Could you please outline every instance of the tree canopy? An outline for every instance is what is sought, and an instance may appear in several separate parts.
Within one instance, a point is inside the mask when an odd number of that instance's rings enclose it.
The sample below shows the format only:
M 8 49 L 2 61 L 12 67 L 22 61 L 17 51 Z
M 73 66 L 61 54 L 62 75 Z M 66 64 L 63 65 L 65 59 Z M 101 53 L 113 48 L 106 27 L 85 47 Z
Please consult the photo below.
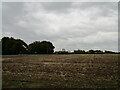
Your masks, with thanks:
M 12 36 L 11 38 L 7 37 L 3 37 L 1 40 L 2 44 L 2 54 L 5 55 L 20 54 L 27 54 L 25 53 L 29 54 L 27 53 L 32 54 L 52 54 L 54 52 L 54 48 L 55 48 L 52 43 L 48 41 L 44 41 L 40 42 L 41 41 L 36 41 L 28 45 L 22 40 L 20 39 L 14 39 Z
M 12 38 L 7 37 L 3 37 L 1 41 L 2 41 L 2 54 L 8 54 L 6 55 L 17 54 L 22 54 L 27 52 L 28 45 L 22 40 L 18 39 L 15 39 L 11 37 Z
M 45 41 L 39 42 L 41 41 L 36 41 L 30 44 L 29 45 L 28 52 L 31 53 L 36 54 L 34 53 L 39 54 L 52 54 L 54 52 L 54 48 L 55 48 L 51 42 Z

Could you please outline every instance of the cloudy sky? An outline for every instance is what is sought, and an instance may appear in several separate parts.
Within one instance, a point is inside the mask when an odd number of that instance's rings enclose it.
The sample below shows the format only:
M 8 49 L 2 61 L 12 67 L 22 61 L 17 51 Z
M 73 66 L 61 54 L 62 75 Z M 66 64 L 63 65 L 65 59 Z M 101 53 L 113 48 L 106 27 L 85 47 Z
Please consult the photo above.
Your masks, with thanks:
M 111 2 L 95 2 L 73 2 L 75 3 L 69 2 L 39 2 L 34 3 L 22 2 L 5 2 L 3 3 L 2 4 L 2 35 L 17 38 L 19 38 L 23 40 L 28 44 L 29 44 L 34 41 L 41 41 L 45 40 L 47 41 L 51 41 L 55 47 L 55 50 L 61 50 L 63 47 L 67 50 L 82 49 L 86 50 L 93 49 L 110 50 L 117 51 L 118 49 L 118 4 L 116 1 L 115 3 Z

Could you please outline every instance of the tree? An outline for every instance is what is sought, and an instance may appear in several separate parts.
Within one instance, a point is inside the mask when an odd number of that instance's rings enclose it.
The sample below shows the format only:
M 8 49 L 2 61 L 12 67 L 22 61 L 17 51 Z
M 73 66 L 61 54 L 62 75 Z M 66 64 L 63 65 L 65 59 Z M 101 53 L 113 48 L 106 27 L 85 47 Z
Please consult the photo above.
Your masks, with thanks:
M 98 54 L 102 54 L 104 52 L 100 50 L 95 50 L 94 53 Z
M 103 54 L 103 51 L 99 50 L 89 50 L 88 53 L 93 54 Z
M 69 54 L 69 52 L 63 48 L 62 51 L 57 51 L 54 53 L 59 54 Z
M 14 39 L 13 37 L 9 38 L 10 37 L 3 37 L 1 41 L 2 43 L 2 54 L 8 55 L 15 54 L 23 54 L 27 52 L 27 48 L 28 48 L 27 44 L 22 40 L 18 39 Z
M 114 54 L 116 52 L 110 51 L 105 50 L 105 53 L 108 54 Z
M 94 50 L 89 50 L 88 53 L 93 54 L 95 53 Z
M 35 54 L 52 54 L 54 52 L 54 48 L 55 48 L 52 43 L 48 41 L 44 41 L 40 42 L 41 41 L 36 41 L 34 42 L 30 44 L 29 43 L 28 51 L 29 53 L 33 54 L 37 53 Z
M 84 54 L 85 52 L 85 50 L 81 50 L 77 49 L 79 50 L 74 50 L 74 53 L 77 54 Z

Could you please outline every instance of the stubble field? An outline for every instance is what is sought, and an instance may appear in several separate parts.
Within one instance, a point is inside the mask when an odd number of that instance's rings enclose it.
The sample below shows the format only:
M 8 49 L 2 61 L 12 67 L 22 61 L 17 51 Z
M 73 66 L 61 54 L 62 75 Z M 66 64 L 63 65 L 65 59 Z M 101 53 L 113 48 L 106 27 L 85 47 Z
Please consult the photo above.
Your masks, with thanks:
M 2 70 L 3 68 L 2 74 L 2 78 L 3 88 L 118 88 L 118 54 L 69 54 L 67 55 L 29 55 L 3 56 L 2 59 Z

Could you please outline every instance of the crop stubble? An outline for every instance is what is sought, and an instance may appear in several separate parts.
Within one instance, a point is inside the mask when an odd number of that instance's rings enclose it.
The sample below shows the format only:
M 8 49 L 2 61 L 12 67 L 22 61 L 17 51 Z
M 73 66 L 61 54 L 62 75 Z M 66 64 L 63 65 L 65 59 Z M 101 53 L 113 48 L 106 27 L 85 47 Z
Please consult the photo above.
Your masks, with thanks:
M 118 54 L 69 54 L 67 55 L 28 55 L 8 56 L 3 56 L 2 62 L 3 76 L 3 88 L 118 88 Z

